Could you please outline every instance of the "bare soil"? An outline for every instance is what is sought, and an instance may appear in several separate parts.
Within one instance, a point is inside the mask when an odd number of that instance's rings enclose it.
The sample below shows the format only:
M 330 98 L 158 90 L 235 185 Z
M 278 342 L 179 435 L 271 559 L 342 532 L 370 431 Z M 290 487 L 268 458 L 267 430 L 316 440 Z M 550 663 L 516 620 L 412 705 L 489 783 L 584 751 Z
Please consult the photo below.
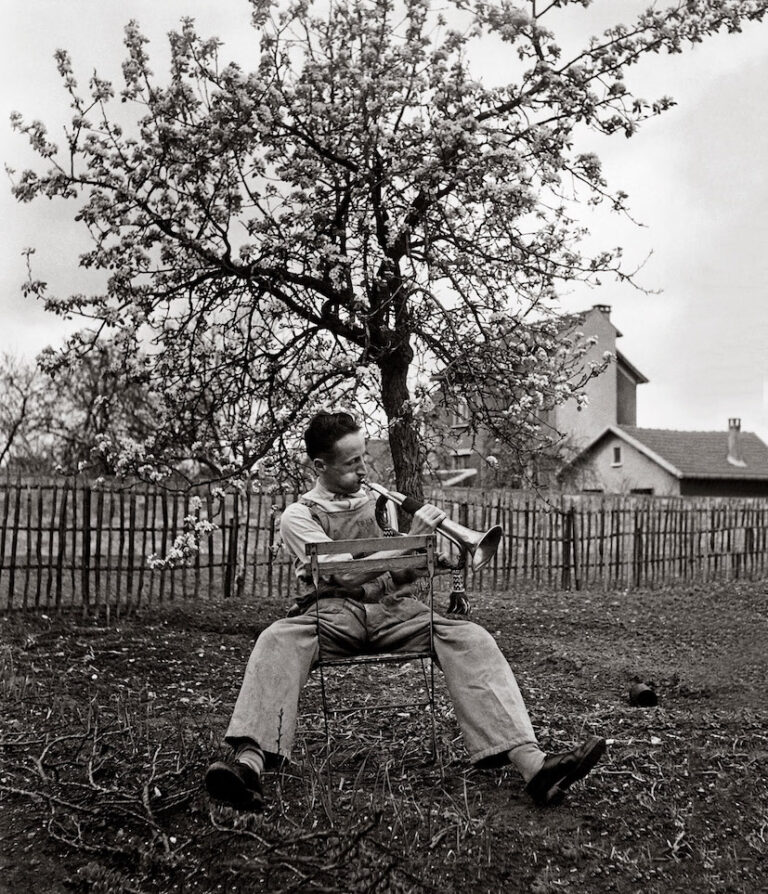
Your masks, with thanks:
M 475 599 L 474 617 L 494 634 L 518 677 L 543 747 L 557 752 L 596 732 L 610 739 L 609 755 L 559 809 L 535 809 L 512 768 L 484 772 L 469 768 L 449 701 L 438 674 L 438 760 L 429 763 L 429 716 L 416 709 L 361 714 L 332 724 L 330 771 L 316 678 L 306 688 L 296 761 L 264 775 L 269 809 L 260 817 L 209 804 L 201 785 L 207 763 L 226 753 L 219 745 L 254 637 L 283 610 L 277 602 L 180 603 L 111 623 L 70 614 L 58 616 L 11 614 L 0 618 L 0 892 L 154 892 L 283 891 L 374 892 L 634 892 L 768 892 L 768 588 L 764 582 L 732 581 L 653 591 L 609 592 L 520 592 Z M 337 674 L 332 695 L 338 705 L 424 688 L 417 665 L 361 669 Z M 631 707 L 626 693 L 637 679 L 651 683 L 659 694 L 658 707 Z

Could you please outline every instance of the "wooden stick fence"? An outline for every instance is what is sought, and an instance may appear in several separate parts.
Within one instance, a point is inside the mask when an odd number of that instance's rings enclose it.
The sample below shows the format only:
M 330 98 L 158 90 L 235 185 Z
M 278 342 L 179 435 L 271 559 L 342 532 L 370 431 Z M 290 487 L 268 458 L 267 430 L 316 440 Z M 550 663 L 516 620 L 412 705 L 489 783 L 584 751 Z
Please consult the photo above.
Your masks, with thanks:
M 225 494 L 200 486 L 182 494 L 142 485 L 124 489 L 92 487 L 88 482 L 70 479 L 51 481 L 0 481 L 0 610 L 17 608 L 49 610 L 77 606 L 86 611 L 126 611 L 141 606 L 192 598 L 212 600 L 234 596 L 255 596 L 264 589 L 287 587 L 286 597 L 295 586 L 282 557 L 275 558 L 280 510 L 297 495 L 255 493 Z M 217 526 L 183 562 L 153 566 L 149 557 L 167 558 L 178 538 L 191 532 L 193 522 L 207 518 Z
M 764 578 L 768 576 L 768 499 L 693 498 L 632 496 L 557 496 L 541 500 L 511 492 L 487 495 L 483 498 L 458 493 L 451 499 L 444 490 L 432 492 L 429 498 L 472 529 L 484 530 L 496 522 L 504 528 L 504 539 L 491 567 L 479 575 L 472 588 L 499 590 L 511 588 L 522 582 L 567 589 L 659 587 L 677 581 L 706 581 L 725 578 Z
M 288 600 L 295 594 L 295 582 L 288 557 L 279 546 L 279 512 L 296 494 L 270 494 L 256 490 L 227 495 L 203 486 L 181 494 L 140 485 L 125 489 L 92 487 L 87 481 L 72 478 L 53 481 L 0 481 L 0 610 L 16 608 L 46 610 L 77 606 L 85 612 L 118 612 L 179 600 L 282 595 Z M 434 491 L 427 496 L 465 526 L 483 531 L 499 523 L 505 535 L 493 562 L 468 580 L 471 593 L 507 590 L 522 584 L 565 589 L 659 587 L 678 581 L 768 577 L 768 500 L 583 496 L 543 499 L 515 492 L 472 494 L 458 491 Z M 208 518 L 218 527 L 183 564 L 152 567 L 149 556 L 167 557 L 178 537 L 189 533 L 192 523 Z

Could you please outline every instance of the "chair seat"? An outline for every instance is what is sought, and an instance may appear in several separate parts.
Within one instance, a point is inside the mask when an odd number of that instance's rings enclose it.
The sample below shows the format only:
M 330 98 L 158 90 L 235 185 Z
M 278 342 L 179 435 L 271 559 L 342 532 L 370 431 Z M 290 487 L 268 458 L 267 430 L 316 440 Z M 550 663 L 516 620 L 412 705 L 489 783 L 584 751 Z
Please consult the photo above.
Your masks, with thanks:
M 337 658 L 322 658 L 317 661 L 315 666 L 321 666 L 326 667 L 365 664 L 404 662 L 417 659 L 432 659 L 436 657 L 434 651 L 425 649 L 416 651 L 384 652 L 365 653 Z

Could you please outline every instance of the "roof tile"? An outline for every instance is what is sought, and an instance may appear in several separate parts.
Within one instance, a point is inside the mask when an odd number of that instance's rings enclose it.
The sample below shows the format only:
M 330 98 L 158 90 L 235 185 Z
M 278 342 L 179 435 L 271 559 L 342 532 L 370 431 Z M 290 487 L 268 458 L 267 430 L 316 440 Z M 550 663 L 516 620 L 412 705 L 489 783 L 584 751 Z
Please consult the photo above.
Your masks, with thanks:
M 737 467 L 728 462 L 728 431 L 682 431 L 640 428 L 632 426 L 619 426 L 622 430 L 674 466 L 688 478 L 709 478 L 768 479 L 768 446 L 754 433 L 740 432 L 740 443 L 745 466 Z

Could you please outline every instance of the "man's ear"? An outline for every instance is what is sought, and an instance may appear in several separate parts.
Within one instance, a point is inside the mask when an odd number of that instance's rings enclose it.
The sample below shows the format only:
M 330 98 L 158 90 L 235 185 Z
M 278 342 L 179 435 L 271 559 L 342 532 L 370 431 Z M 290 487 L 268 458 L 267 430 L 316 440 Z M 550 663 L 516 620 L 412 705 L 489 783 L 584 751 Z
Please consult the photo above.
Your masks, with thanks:
M 317 474 L 323 473 L 326 469 L 327 465 L 325 461 L 321 458 L 316 457 L 312 461 L 312 466 Z

